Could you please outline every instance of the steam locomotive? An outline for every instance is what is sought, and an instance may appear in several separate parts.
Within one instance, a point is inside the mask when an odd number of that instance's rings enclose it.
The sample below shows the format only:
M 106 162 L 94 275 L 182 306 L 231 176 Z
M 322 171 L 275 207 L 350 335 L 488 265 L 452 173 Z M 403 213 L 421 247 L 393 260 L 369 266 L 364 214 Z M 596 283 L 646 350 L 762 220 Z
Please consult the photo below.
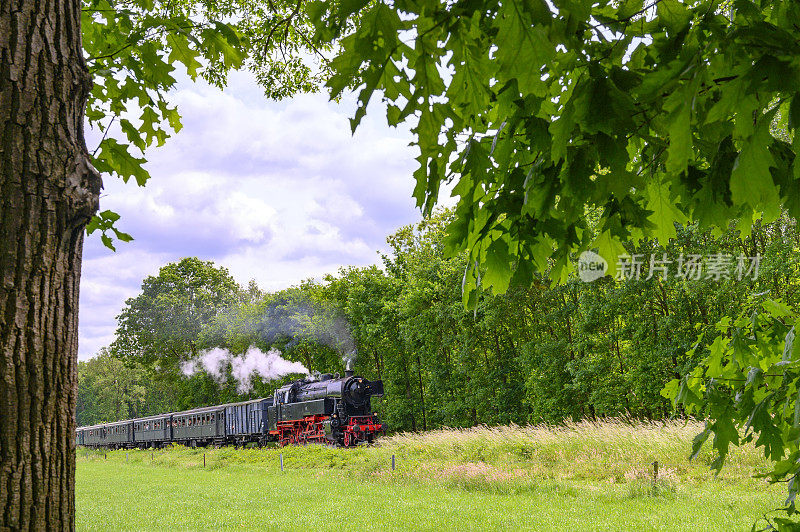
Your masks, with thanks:
M 171 442 L 190 446 L 263 444 L 276 441 L 281 446 L 314 442 L 349 447 L 362 443 L 371 443 L 378 434 L 384 432 L 384 426 L 371 409 L 371 398 L 383 396 L 382 380 L 370 381 L 347 370 L 343 376 L 327 374 L 295 381 L 276 390 L 272 397 L 221 405 L 78 428 L 76 444 L 90 447 L 127 448 L 140 447 L 160 447 Z

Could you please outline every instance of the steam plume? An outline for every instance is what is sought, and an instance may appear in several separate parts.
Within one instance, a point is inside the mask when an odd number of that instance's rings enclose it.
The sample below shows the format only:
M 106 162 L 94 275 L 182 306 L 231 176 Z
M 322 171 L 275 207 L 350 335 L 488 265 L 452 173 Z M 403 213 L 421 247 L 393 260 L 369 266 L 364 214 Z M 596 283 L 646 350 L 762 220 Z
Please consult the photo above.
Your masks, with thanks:
M 224 370 L 229 364 L 231 368 L 231 374 L 236 380 L 238 384 L 237 389 L 239 393 L 248 393 L 252 388 L 252 376 L 257 375 L 266 380 L 274 380 L 290 374 L 301 374 L 306 375 L 310 373 L 301 363 L 288 361 L 281 357 L 281 353 L 275 349 L 270 349 L 266 354 L 256 347 L 251 347 L 242 355 L 234 355 L 226 349 L 216 348 L 202 352 L 200 357 L 196 360 L 183 363 L 181 369 L 186 376 L 191 376 L 200 370 L 204 370 L 218 382 L 224 382 L 226 378 Z

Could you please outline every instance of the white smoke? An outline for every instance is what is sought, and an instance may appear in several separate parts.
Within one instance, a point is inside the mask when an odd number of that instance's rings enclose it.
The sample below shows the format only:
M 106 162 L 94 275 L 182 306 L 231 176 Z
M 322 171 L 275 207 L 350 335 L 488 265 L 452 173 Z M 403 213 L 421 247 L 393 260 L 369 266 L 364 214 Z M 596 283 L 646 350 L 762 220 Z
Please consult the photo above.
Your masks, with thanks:
M 342 360 L 345 365 L 345 370 L 353 370 L 355 361 L 357 356 L 357 350 L 353 349 L 343 354 Z
M 219 348 L 216 348 L 201 352 L 199 359 L 187 361 L 181 364 L 182 372 L 187 376 L 192 376 L 199 370 L 203 369 L 217 381 L 222 382 L 225 378 L 223 372 L 226 363 L 232 356 L 230 352 L 224 349 Z
M 309 371 L 301 363 L 284 360 L 281 356 L 281 352 L 275 349 L 271 349 L 266 353 L 255 347 L 251 347 L 242 355 L 234 355 L 226 349 L 216 348 L 202 352 L 199 359 L 182 363 L 182 370 L 185 375 L 191 376 L 202 369 L 219 382 L 223 382 L 226 378 L 224 370 L 230 364 L 232 376 L 238 381 L 238 393 L 248 393 L 252 388 L 252 376 L 258 375 L 264 380 L 274 380 L 290 374 L 299 374 L 308 375 Z

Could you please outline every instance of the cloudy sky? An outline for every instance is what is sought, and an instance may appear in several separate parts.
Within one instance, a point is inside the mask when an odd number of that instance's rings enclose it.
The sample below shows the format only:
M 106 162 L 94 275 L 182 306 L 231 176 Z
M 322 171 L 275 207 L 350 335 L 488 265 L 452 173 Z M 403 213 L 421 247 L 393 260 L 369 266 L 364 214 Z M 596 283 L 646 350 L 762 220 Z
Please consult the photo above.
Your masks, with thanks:
M 88 237 L 85 248 L 81 289 L 79 358 L 86 359 L 113 340 L 115 319 L 126 299 L 138 294 L 142 280 L 165 264 L 187 256 L 196 256 L 227 268 L 240 284 L 254 278 L 263 289 L 280 289 L 310 278 L 336 272 L 340 266 L 376 264 L 379 251 L 386 249 L 385 237 L 400 226 L 420 220 L 412 196 L 415 153 L 408 130 L 389 128 L 379 107 L 372 109 L 354 137 L 348 124 L 354 108 L 352 99 L 330 104 L 324 94 L 300 96 L 283 102 L 268 102 L 248 73 L 236 73 L 224 92 L 202 84 L 182 83 L 172 97 L 182 115 L 184 128 L 163 146 L 148 152 L 151 181 L 143 188 L 106 177 L 100 209 L 112 209 L 122 216 L 118 227 L 134 236 L 135 242 L 118 244 L 116 253 L 104 248 L 96 234 Z M 87 132 L 90 151 L 98 136 Z

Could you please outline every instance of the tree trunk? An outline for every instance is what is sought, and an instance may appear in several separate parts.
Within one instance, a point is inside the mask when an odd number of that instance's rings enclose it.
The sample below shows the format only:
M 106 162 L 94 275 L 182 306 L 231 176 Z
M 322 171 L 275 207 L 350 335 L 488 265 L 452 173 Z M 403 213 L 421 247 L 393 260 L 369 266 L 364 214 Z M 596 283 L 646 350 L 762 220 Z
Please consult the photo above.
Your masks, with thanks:
M 54 1 L 0 0 L 0 530 L 74 530 L 75 412 L 77 369 L 78 296 L 84 227 L 98 207 L 101 179 L 90 164 L 83 137 L 84 110 L 91 80 L 82 56 L 80 28 L 81 3 L 77 0 Z

